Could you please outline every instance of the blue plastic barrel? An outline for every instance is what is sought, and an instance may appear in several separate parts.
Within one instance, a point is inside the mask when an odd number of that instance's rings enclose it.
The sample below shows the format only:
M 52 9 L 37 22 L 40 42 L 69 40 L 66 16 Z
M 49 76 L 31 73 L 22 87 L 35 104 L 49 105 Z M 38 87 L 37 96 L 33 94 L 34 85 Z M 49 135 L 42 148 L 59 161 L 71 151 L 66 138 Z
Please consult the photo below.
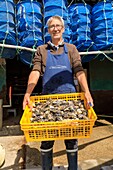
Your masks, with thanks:
M 73 4 L 68 7 L 68 12 L 70 20 L 70 26 L 71 24 L 72 18 L 74 11 L 74 10 L 76 6 L 76 4 Z
M 0 0 L 0 44 L 6 44 L 13 45 L 17 45 L 16 36 L 15 17 L 15 12 L 14 7 L 15 9 L 15 5 L 13 1 L 14 0 Z M 3 58 L 14 58 L 16 54 L 16 48 L 10 48 L 0 47 L 0 57 Z
M 42 15 L 42 4 L 36 1 L 28 0 L 27 0 L 19 2 L 16 6 L 16 17 L 17 23 L 18 41 L 18 45 L 25 47 L 32 48 L 36 49 L 38 46 L 43 44 L 44 43 L 43 40 L 42 25 L 43 27 L 42 20 L 43 20 Z M 32 60 L 34 56 L 34 53 L 25 50 L 21 50 L 19 54 L 20 60 L 23 62 L 28 65 L 32 65 Z
M 83 3 L 77 3 L 75 7 L 74 8 L 73 14 L 72 17 L 72 43 L 77 47 L 78 51 L 82 52 L 83 50 L 83 52 L 92 51 L 97 49 L 93 41 L 92 42 L 91 33 L 91 11 L 92 9 L 90 5 Z M 89 60 L 89 61 L 91 60 L 90 56 L 87 61 Z
M 104 2 L 99 2 L 95 5 L 94 6 L 92 10 L 92 36 L 93 40 L 95 43 L 98 49 L 99 50 L 103 50 L 112 49 L 113 47 L 113 6 L 112 2 L 106 2 L 102 1 Z
M 47 21 L 51 16 L 58 15 L 62 17 L 64 21 L 65 25 L 65 30 L 63 36 L 65 42 L 69 42 L 70 41 L 70 37 L 71 33 L 69 26 L 69 18 L 67 6 L 67 0 L 43 0 L 44 12 L 44 21 L 43 19 L 44 29 L 43 33 L 44 41 L 45 43 L 50 40 L 51 40 L 51 38 L 48 32 L 47 25 Z
M 54 7 L 61 7 L 62 9 L 66 9 L 68 2 L 67 4 L 67 0 L 53 0 L 55 1 L 49 0 L 43 0 L 44 9 L 47 11 L 47 10 L 51 10 L 52 7 L 56 8 Z

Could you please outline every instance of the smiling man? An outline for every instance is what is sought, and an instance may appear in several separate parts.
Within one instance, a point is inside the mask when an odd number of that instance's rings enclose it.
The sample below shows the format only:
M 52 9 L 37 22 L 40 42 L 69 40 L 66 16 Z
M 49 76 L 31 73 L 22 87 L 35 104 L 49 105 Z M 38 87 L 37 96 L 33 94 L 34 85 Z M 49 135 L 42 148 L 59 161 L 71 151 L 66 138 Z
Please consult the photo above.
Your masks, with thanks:
M 76 76 L 80 85 L 82 90 L 85 94 L 87 105 L 89 105 L 89 102 L 93 107 L 93 100 L 90 93 L 85 75 L 81 62 L 81 58 L 76 48 L 73 44 L 65 43 L 63 39 L 63 33 L 65 29 L 64 23 L 63 19 L 59 16 L 54 16 L 50 18 L 49 18 L 47 23 L 48 27 L 48 31 L 51 36 L 51 40 L 48 43 L 38 47 L 33 61 L 34 66 L 29 76 L 27 89 L 24 97 L 23 104 L 23 109 L 25 109 L 25 105 L 29 105 L 30 100 L 30 96 L 39 79 L 40 75 L 44 76 L 43 77 L 43 85 L 42 94 L 47 94 L 72 93 L 76 93 L 76 89 L 74 83 L 74 76 Z M 43 141 L 42 140 L 40 150 L 41 148 L 42 168 L 44 170 L 52 170 L 53 162 L 53 149 L 54 141 Z M 65 143 L 67 155 L 68 165 L 68 170 L 77 170 L 78 166 L 77 160 L 78 146 L 77 142 L 78 143 L 77 139 L 66 140 L 64 141 Z

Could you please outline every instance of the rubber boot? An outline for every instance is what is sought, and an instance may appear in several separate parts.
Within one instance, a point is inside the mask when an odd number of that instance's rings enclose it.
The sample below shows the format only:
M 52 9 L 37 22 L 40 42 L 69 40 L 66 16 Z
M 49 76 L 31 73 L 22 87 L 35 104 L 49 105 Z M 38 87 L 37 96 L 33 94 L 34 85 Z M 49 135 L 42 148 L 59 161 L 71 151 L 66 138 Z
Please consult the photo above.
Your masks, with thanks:
M 46 150 L 44 151 L 45 150 L 41 151 L 41 156 L 42 166 L 42 170 L 52 170 L 53 162 L 53 150 L 47 151 Z
M 72 151 L 68 152 L 67 150 L 67 154 L 68 166 L 68 170 L 77 170 L 78 168 L 78 158 L 77 160 L 78 152 L 77 151 L 73 152 Z

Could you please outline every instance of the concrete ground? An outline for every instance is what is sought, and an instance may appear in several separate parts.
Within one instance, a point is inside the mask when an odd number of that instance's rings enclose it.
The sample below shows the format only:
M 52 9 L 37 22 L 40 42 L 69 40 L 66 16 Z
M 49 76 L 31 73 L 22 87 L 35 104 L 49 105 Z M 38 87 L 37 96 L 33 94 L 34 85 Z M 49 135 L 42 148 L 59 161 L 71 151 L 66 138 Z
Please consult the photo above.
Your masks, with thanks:
M 26 143 L 23 133 L 20 129 L 20 126 L 13 123 L 13 125 L 9 124 L 8 126 L 6 122 L 5 122 L 1 131 L 0 132 L 0 142 L 3 146 L 5 149 L 5 161 L 4 165 L 0 168 L 2 170 L 15 170 L 24 169 L 35 170 L 35 169 L 39 170 L 41 169 L 40 156 L 40 142 L 32 142 Z M 110 167 L 113 163 L 113 124 L 103 119 L 99 119 L 101 120 L 97 120 L 91 136 L 90 138 L 84 139 L 79 139 L 79 147 L 78 156 L 79 170 L 100 170 L 101 167 L 109 165 L 109 168 L 109 169 L 106 170 L 112 170 L 113 167 Z M 54 146 L 54 170 L 66 170 L 67 164 L 67 160 L 65 150 L 65 146 L 63 140 L 56 140 Z M 14 123 L 14 117 L 11 117 L 11 119 Z

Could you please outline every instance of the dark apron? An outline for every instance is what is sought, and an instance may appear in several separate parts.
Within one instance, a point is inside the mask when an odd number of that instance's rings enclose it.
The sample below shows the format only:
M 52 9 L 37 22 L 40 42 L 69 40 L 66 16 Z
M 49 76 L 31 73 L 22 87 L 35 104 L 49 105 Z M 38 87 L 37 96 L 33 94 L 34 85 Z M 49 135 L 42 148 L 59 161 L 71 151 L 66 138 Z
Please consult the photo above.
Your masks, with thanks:
M 62 54 L 58 55 L 54 55 L 50 53 L 50 50 L 48 50 L 47 55 L 46 67 L 45 72 L 43 76 L 43 88 L 42 93 L 45 94 L 50 94 L 57 93 L 55 94 L 65 93 L 69 93 L 76 92 L 72 71 L 70 62 L 68 56 L 68 50 L 65 44 L 64 45 L 64 52 Z

